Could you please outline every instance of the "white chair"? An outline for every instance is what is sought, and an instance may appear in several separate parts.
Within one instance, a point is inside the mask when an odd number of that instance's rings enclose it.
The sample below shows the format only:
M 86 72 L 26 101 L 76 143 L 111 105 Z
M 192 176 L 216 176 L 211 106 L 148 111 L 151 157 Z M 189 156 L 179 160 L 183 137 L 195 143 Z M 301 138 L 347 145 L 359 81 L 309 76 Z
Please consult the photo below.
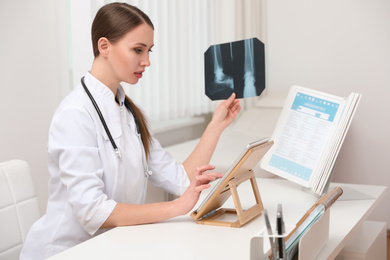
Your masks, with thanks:
M 20 252 L 28 231 L 33 223 L 40 217 L 39 205 L 36 196 L 35 191 L 30 172 L 29 166 L 26 161 L 18 160 L 14 160 L 0 163 L 0 260 L 6 260 L 19 259 Z

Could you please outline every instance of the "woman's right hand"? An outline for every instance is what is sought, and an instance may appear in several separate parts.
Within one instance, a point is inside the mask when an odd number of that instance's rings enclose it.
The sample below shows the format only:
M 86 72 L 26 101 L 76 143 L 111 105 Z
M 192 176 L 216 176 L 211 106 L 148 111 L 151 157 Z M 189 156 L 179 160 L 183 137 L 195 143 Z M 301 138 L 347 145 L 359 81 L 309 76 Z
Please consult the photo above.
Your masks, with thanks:
M 210 182 L 222 177 L 223 175 L 222 173 L 212 172 L 207 171 L 215 169 L 215 166 L 205 165 L 200 167 L 196 168 L 195 176 L 191 182 L 189 186 L 183 194 L 179 199 L 177 199 L 178 206 L 177 210 L 179 215 L 184 215 L 191 211 L 196 204 L 200 196 L 201 191 L 210 187 Z
M 232 94 L 228 99 L 221 102 L 218 106 L 214 114 L 211 122 L 215 124 L 218 128 L 221 127 L 223 131 L 226 127 L 227 127 L 235 120 L 241 109 L 240 103 L 238 99 L 236 99 L 236 95 L 237 94 L 233 93 Z

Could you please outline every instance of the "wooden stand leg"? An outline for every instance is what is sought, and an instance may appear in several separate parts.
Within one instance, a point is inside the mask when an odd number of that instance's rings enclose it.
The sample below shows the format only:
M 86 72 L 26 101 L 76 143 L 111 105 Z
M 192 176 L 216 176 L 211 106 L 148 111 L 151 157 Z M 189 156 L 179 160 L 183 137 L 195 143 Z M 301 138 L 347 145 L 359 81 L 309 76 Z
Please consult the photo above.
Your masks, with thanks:
M 229 188 L 235 205 L 235 209 L 221 209 L 217 210 L 214 214 L 206 218 L 201 219 L 197 223 L 201 224 L 214 225 L 221 226 L 234 227 L 238 228 L 246 224 L 258 216 L 260 216 L 264 208 L 260 195 L 255 177 L 253 171 L 249 171 L 245 174 L 241 174 L 238 178 L 234 178 L 229 181 Z M 255 198 L 256 204 L 247 210 L 243 211 L 241 203 L 237 190 L 238 185 L 250 179 Z M 214 220 L 217 218 L 227 213 L 232 214 L 237 214 L 238 220 L 234 222 L 222 221 Z

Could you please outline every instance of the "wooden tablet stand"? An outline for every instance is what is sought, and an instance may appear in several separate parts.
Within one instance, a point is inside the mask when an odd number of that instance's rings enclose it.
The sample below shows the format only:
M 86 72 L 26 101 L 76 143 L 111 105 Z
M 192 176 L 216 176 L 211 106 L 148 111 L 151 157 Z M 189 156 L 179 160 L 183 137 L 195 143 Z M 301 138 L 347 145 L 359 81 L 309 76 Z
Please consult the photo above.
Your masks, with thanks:
M 210 216 L 201 219 L 196 222 L 200 224 L 223 226 L 239 228 L 249 222 L 256 217 L 259 216 L 264 208 L 263 205 L 258 188 L 255 176 L 252 170 L 251 170 L 234 178 L 229 181 L 223 192 L 229 192 L 233 199 L 235 205 L 235 209 L 227 209 L 219 208 L 215 213 Z M 241 202 L 238 195 L 237 189 L 238 185 L 248 180 L 250 180 L 255 198 L 256 204 L 247 210 L 244 211 L 242 208 Z M 214 220 L 224 214 L 237 214 L 238 220 L 234 222 Z
M 264 207 L 261 199 L 253 169 L 259 162 L 264 155 L 274 143 L 266 139 L 249 144 L 246 148 L 234 163 L 231 168 L 209 194 L 199 208 L 191 213 L 191 217 L 196 220 L 199 224 L 213 225 L 229 227 L 235 227 L 239 228 L 260 215 Z M 249 180 L 251 183 L 256 202 L 254 206 L 246 210 L 243 210 L 238 194 L 237 187 L 242 183 Z M 232 222 L 219 220 L 215 220 L 219 217 L 223 216 L 225 214 L 236 214 L 238 219 L 239 220 Z M 236 209 L 225 209 L 221 208 L 226 201 L 231 195 Z

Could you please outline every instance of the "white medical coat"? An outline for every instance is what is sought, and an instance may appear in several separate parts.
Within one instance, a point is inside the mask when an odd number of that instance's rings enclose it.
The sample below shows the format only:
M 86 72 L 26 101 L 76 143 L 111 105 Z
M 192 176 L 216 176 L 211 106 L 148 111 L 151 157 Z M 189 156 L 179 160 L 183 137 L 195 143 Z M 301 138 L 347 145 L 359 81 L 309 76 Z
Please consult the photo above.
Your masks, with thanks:
M 112 91 L 88 73 L 85 77 L 85 83 L 96 101 L 102 113 L 114 140 L 121 152 L 122 158 L 118 158 L 100 120 L 96 111 L 81 84 L 68 96 L 61 103 L 54 116 L 50 128 L 48 146 L 48 166 L 51 176 L 49 184 L 49 198 L 46 214 L 32 226 L 27 236 L 21 255 L 21 259 L 43 259 L 69 248 L 103 232 L 99 228 L 106 220 L 113 210 L 117 203 L 142 204 L 145 200 L 148 178 L 144 175 L 144 166 L 142 160 L 142 147 L 136 133 L 136 127 L 133 116 L 124 106 L 124 92 L 122 87 L 118 86 L 117 97 L 121 105 L 117 105 Z M 162 148 L 157 140 L 153 138 L 148 164 L 149 168 L 153 173 L 149 179 L 152 184 L 176 195 L 181 195 L 188 186 L 189 181 L 183 166 L 176 163 L 170 155 Z

